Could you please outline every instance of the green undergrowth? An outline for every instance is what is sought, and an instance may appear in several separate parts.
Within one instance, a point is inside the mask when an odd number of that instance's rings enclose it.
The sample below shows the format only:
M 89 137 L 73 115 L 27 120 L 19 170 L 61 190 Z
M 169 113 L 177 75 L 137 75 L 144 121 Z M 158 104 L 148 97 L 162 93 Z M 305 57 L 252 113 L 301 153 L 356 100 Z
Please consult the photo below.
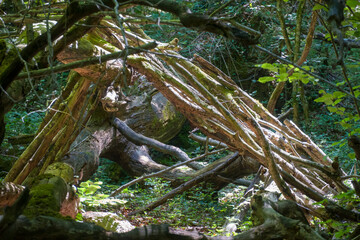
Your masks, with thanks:
M 146 211 L 140 214 L 127 218 L 127 214 L 133 211 L 138 210 L 160 198 L 173 189 L 170 182 L 159 178 L 149 178 L 128 188 L 123 190 L 115 199 L 108 196 L 120 186 L 132 180 L 118 164 L 106 159 L 100 159 L 100 166 L 98 170 L 90 181 L 81 184 L 77 190 L 81 199 L 81 203 L 83 211 L 106 211 L 116 213 L 120 216 L 128 219 L 133 225 L 139 226 L 164 223 L 169 224 L 173 227 L 187 229 L 194 229 L 212 236 L 223 234 L 223 228 L 226 220 L 233 215 L 242 198 L 243 191 L 243 187 L 238 187 L 232 184 L 218 192 L 214 192 L 209 186 L 197 186 L 169 200 L 164 204 L 151 211 Z M 204 153 L 204 146 L 188 138 L 190 128 L 190 124 L 186 124 L 182 130 L 169 144 L 176 146 L 181 146 L 182 150 L 186 151 L 191 158 L 196 157 Z M 151 156 L 158 162 L 165 165 L 172 165 L 178 161 L 167 155 L 155 151 L 151 151 Z M 198 161 L 210 163 L 229 153 L 225 151 L 219 154 L 207 156 L 206 158 Z M 245 221 L 239 225 L 239 229 L 245 230 L 250 227 L 249 221 Z M 212 146 L 208 146 L 210 152 L 216 148 Z
M 159 224 L 164 223 L 169 224 L 173 227 L 185 229 L 194 229 L 212 236 L 223 234 L 223 228 L 226 220 L 234 213 L 242 198 L 243 188 L 234 185 L 230 185 L 216 194 L 209 188 L 205 188 L 198 186 L 175 197 L 169 200 L 164 204 L 151 211 L 147 211 L 130 217 L 125 217 L 129 213 L 139 209 L 155 201 L 166 194 L 171 190 L 170 182 L 159 178 L 151 178 L 122 191 L 116 198 L 108 198 L 111 193 L 119 186 L 99 181 L 89 181 L 81 184 L 78 190 L 83 211 L 98 211 L 113 212 L 126 219 L 136 226 L 141 226 L 151 224 Z M 250 227 L 249 221 L 245 221 L 239 228 L 244 230 Z M 81 221 L 81 215 L 77 218 Z
M 335 237 L 332 239 L 357 239 L 350 236 L 360 224 L 355 222 L 342 220 L 340 221 L 336 219 L 330 219 L 323 221 L 315 217 L 312 223 L 316 228 L 323 231 L 330 235 L 332 235 Z M 340 206 L 347 210 L 351 210 L 356 211 L 356 206 L 360 205 L 360 198 L 356 195 L 355 190 L 351 189 L 351 190 L 333 196 L 333 200 L 334 198 Z M 322 201 L 314 204 L 315 205 L 320 205 L 324 207 L 328 204 L 328 200 L 326 199 Z M 345 182 L 345 183 L 349 185 L 349 182 Z
M 337 157 L 341 166 L 345 172 L 350 173 L 353 171 L 353 168 L 356 163 L 355 153 L 347 144 L 348 135 L 346 130 L 344 130 L 340 124 L 336 124 L 342 119 L 339 115 L 333 113 L 329 113 L 324 110 L 320 110 L 310 118 L 311 120 L 309 125 L 307 126 L 303 124 L 302 128 L 317 145 L 332 159 Z

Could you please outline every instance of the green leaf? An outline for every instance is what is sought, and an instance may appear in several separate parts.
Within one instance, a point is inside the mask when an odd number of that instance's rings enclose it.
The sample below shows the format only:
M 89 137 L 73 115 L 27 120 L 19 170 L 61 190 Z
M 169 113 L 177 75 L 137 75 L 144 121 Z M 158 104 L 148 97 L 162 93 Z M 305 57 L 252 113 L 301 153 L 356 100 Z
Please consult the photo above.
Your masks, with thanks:
M 342 86 L 346 84 L 346 83 L 347 82 L 344 81 L 336 83 L 336 86 Z
M 89 183 L 87 182 L 83 182 L 79 185 L 84 188 L 85 188 L 89 187 Z
M 324 94 L 323 96 L 318 98 L 313 101 L 318 102 L 323 102 L 327 105 L 332 105 L 333 103 L 332 97 L 333 98 L 332 94 Z
M 85 193 L 86 189 L 84 188 L 77 188 L 78 191 L 80 195 L 83 195 Z
M 357 128 L 351 132 L 350 135 L 359 134 L 360 132 L 360 128 Z
M 337 98 L 341 98 L 347 95 L 344 93 L 339 91 L 335 91 L 333 94 L 334 97 Z
M 102 194 L 98 194 L 95 196 L 101 199 L 109 197 L 111 195 L 105 194 L 104 194 L 100 193 Z
M 350 159 L 355 159 L 355 153 L 349 153 L 348 156 Z
M 280 80 L 281 81 L 286 81 L 288 76 L 288 73 L 280 73 L 282 74 L 278 75 L 278 77 Z
M 89 186 L 86 190 L 86 194 L 90 195 L 94 194 L 97 190 L 101 188 L 101 187 L 96 185 L 93 185 Z
M 356 98 L 360 95 L 360 91 L 359 90 L 355 90 L 357 91 L 354 91 L 354 94 Z
M 315 205 L 319 205 L 326 204 L 328 201 L 328 199 L 325 199 L 323 200 L 312 204 Z
M 260 66 L 264 69 L 265 69 L 269 70 L 273 72 L 278 72 L 278 68 L 273 65 L 269 63 L 265 63 Z
M 310 78 L 302 78 L 301 80 L 303 84 L 306 84 L 310 82 Z
M 315 4 L 315 5 L 312 10 L 313 10 L 313 11 L 322 9 L 327 10 L 325 6 L 319 4 Z
M 346 108 L 345 110 L 345 107 L 340 107 L 337 109 L 341 112 L 345 112 Z
M 259 82 L 264 83 L 269 82 L 274 80 L 274 77 L 260 77 L 258 80 Z
M 339 145 L 340 148 L 344 146 L 344 145 L 348 143 L 346 141 L 342 141 L 344 142 Z
M 339 99 L 335 100 L 336 101 L 332 104 L 335 105 L 336 105 L 342 101 L 342 99 Z
M 348 64 L 346 65 L 348 69 L 354 68 L 358 69 L 359 68 L 359 64 Z
M 336 107 L 328 106 L 327 108 L 329 111 L 335 113 L 333 112 L 337 112 L 338 109 Z
M 350 7 L 353 8 L 354 8 L 359 5 L 360 5 L 360 2 L 357 0 L 347 0 L 346 4 Z
M 347 123 L 343 122 L 340 122 L 340 124 L 344 129 L 348 129 L 352 127 L 352 124 Z
M 76 220 L 79 221 L 83 221 L 83 217 L 81 213 L 78 213 L 76 216 Z
M 335 142 L 331 144 L 332 147 L 338 145 L 339 145 L 340 148 L 342 146 L 347 143 L 346 142 L 344 139 L 340 139 L 342 140 Z
M 280 74 L 287 73 L 288 69 L 286 65 L 283 64 L 279 66 L 279 72 Z

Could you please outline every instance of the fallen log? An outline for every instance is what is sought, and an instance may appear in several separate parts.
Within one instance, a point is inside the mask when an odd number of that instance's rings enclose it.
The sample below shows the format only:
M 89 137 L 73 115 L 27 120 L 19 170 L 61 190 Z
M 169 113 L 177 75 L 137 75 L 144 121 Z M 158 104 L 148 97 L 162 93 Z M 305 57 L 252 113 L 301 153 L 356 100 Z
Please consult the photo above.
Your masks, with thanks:
M 137 228 L 129 232 L 123 233 L 110 232 L 105 230 L 101 227 L 88 223 L 83 223 L 46 216 L 38 216 L 33 218 L 29 218 L 22 215 L 19 217 L 15 217 L 14 221 L 0 232 L 1 239 L 12 239 L 16 240 L 29 239 L 36 239 L 40 240 L 53 239 L 73 240 L 71 239 L 86 240 L 114 240 L 124 239 L 131 240 L 144 239 L 161 240 L 184 239 L 184 240 L 197 239 L 230 240 L 252 240 L 275 239 L 314 240 L 325 240 L 320 234 L 310 228 L 302 211 L 294 202 L 287 200 L 277 200 L 276 194 L 264 192 L 253 197 L 251 201 L 252 215 L 252 219 L 255 226 L 251 229 L 241 233 L 234 237 L 225 237 L 221 236 L 215 237 L 210 237 L 202 235 L 194 231 L 191 232 L 170 228 L 166 225 L 154 225 Z M 26 201 L 20 201 L 19 208 L 26 206 Z M 8 219 L 5 214 L 4 219 Z

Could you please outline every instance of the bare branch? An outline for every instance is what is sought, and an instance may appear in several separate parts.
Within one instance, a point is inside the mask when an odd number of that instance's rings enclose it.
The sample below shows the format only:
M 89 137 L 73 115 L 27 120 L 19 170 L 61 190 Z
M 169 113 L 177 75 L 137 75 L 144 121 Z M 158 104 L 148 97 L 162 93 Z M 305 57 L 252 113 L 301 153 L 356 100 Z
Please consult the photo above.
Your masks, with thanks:
M 137 145 L 146 145 L 155 149 L 159 151 L 170 155 L 175 157 L 181 161 L 184 162 L 191 162 L 191 160 L 186 153 L 179 148 L 174 146 L 168 145 L 160 142 L 154 139 L 149 138 L 135 132 L 130 128 L 126 125 L 126 123 L 117 118 L 114 118 L 111 123 L 116 127 L 118 131 L 122 134 L 130 141 Z M 197 170 L 199 168 L 193 164 L 188 164 L 190 167 Z
M 150 178 L 160 176 L 164 173 L 181 166 L 185 165 L 189 163 L 203 158 L 207 156 L 219 153 L 225 150 L 226 150 L 226 148 L 222 148 L 222 149 L 217 150 L 203 154 L 200 156 L 196 157 L 184 162 L 181 162 L 172 166 L 157 172 L 151 174 L 145 175 L 139 178 L 133 180 L 123 185 L 117 189 L 112 193 L 111 193 L 110 197 L 113 197 L 120 193 L 120 192 L 126 188 L 144 180 L 148 178 Z
M 228 160 L 214 168 L 212 170 L 198 176 L 188 181 L 166 194 L 162 197 L 156 201 L 150 204 L 139 210 L 129 213 L 128 216 L 130 216 L 143 212 L 147 210 L 151 210 L 164 203 L 169 199 L 174 197 L 174 196 L 183 192 L 204 181 L 208 178 L 220 171 L 231 163 L 236 160 L 239 155 L 238 153 L 234 153 Z

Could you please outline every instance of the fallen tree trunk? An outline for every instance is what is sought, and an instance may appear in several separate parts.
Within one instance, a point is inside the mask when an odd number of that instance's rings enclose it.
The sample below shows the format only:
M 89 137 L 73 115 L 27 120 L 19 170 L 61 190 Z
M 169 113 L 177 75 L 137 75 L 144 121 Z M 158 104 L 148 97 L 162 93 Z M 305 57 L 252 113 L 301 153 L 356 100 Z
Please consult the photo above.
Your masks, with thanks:
M 267 199 L 260 195 L 256 195 L 251 199 L 252 219 L 255 226 L 251 229 L 236 236 L 235 239 L 261 240 L 266 239 L 283 239 L 306 240 L 323 240 L 324 238 L 316 232 L 309 226 L 305 217 L 302 211 L 295 202 L 287 200 L 273 202 L 273 200 Z
M 224 143 L 233 151 L 238 152 L 245 159 L 253 159 L 266 168 L 282 194 L 288 199 L 296 200 L 299 205 L 326 219 L 332 215 L 322 215 L 321 211 L 312 203 L 325 200 L 324 204 L 333 212 L 345 217 L 341 212 L 347 212 L 325 196 L 349 190 L 348 186 L 343 183 L 345 174 L 314 142 L 291 121 L 281 122 L 271 114 L 258 102 L 241 89 L 225 74 L 201 57 L 196 56 L 191 61 L 184 58 L 176 52 L 178 40 L 165 44 L 159 44 L 157 48 L 134 56 L 127 56 L 127 63 L 133 71 L 144 76 L 190 121 L 192 125 L 197 127 L 207 136 Z M 115 51 L 124 49 L 122 30 L 112 23 L 103 21 L 102 24 L 111 28 L 100 28 L 91 32 L 91 39 L 103 39 L 113 46 Z M 113 93 L 114 98 L 104 97 L 100 99 L 104 109 L 112 115 L 122 107 L 122 103 L 126 100 L 121 92 L 116 90 L 118 86 L 113 84 L 107 79 L 103 84 L 110 84 L 108 93 Z M 153 41 L 137 28 L 136 33 L 125 31 L 128 44 L 133 46 L 146 45 Z M 109 71 L 108 76 L 118 73 L 122 67 L 121 63 L 116 62 L 114 71 Z M 114 158 L 119 154 L 106 148 L 106 155 Z M 353 221 L 357 214 L 347 214 L 348 218 Z M 52 140 L 58 145 L 60 141 L 53 135 Z M 98 78 L 102 76 L 98 70 L 94 76 Z M 86 73 L 87 69 L 79 69 L 78 72 Z M 62 130 L 68 132 L 71 128 Z M 48 150 L 41 147 L 41 151 Z M 17 173 L 21 168 L 17 166 Z M 92 44 L 97 44 L 101 47 L 97 41 Z M 117 147 L 113 144 L 112 149 Z M 14 177 L 13 171 L 10 176 Z
M 40 215 L 45 215 L 57 217 L 68 216 L 74 219 L 79 211 L 78 207 L 79 199 L 71 186 L 74 180 L 74 171 L 72 167 L 65 163 L 58 162 L 48 166 L 43 175 L 40 175 L 33 179 L 31 183 L 29 183 L 30 187 L 30 199 L 23 213 L 29 217 L 34 217 Z
M 40 175 L 33 179 L 31 183 L 29 182 L 30 189 L 16 186 L 19 197 L 9 199 L 13 201 L 7 201 L 7 206 L 5 207 L 4 216 L 0 222 L 0 234 L 6 232 L 16 220 L 21 213 L 24 213 L 27 217 L 32 217 L 40 215 L 46 215 L 58 217 L 67 216 L 75 218 L 78 212 L 78 206 L 79 200 L 71 186 L 74 179 L 74 170 L 67 164 L 58 162 L 51 165 L 45 170 L 44 174 Z M 7 183 L 2 184 L 7 187 L 14 184 Z M 3 235 L 8 237 L 5 239 L 13 239 L 9 236 L 5 234 Z M 11 203 L 15 200 L 15 203 Z
M 73 144 L 71 151 L 62 160 L 75 168 L 76 175 L 81 176 L 81 181 L 85 181 L 89 179 L 96 170 L 99 163 L 99 158 L 106 158 L 117 163 L 129 174 L 135 176 L 140 176 L 144 174 L 161 170 L 167 167 L 154 161 L 153 161 L 149 154 L 148 146 L 138 146 L 127 140 L 122 134 L 115 132 L 113 127 L 109 123 L 106 112 L 100 106 L 94 113 L 91 120 L 88 125 L 78 137 Z M 185 119 L 181 116 L 161 94 L 157 93 L 150 97 L 148 96 L 147 92 L 154 92 L 148 85 L 141 94 L 143 95 L 129 97 L 124 105 L 119 109 L 114 114 L 127 122 L 133 128 L 141 133 L 162 141 L 167 141 L 177 134 L 180 130 Z M 162 176 L 169 179 L 186 176 L 188 172 L 177 169 L 169 173 Z
M 321 240 L 325 239 L 321 235 L 310 228 L 302 211 L 294 202 L 286 200 L 278 201 L 277 197 L 272 193 L 264 193 L 261 195 L 256 195 L 251 199 L 252 217 L 255 226 L 251 229 L 241 233 L 234 237 L 209 237 L 193 232 L 172 229 L 165 225 L 153 225 L 135 229 L 129 232 L 121 233 L 109 232 L 100 227 L 93 224 L 83 223 L 55 218 L 48 216 L 38 216 L 34 218 L 28 218 L 24 216 L 16 217 L 0 231 L 0 237 L 8 239 L 53 239 L 80 239 L 93 240 L 104 239 L 152 239 L 160 240 L 187 239 L 242 240 L 284 239 L 305 240 Z M 25 207 L 27 201 L 20 201 L 18 210 Z M 6 215 L 2 219 L 9 219 Z
M 205 167 L 199 170 L 198 166 L 193 164 L 194 160 L 190 159 L 185 152 L 184 152 L 179 148 L 162 143 L 154 139 L 149 138 L 135 132 L 122 121 L 117 118 L 113 118 L 112 123 L 129 141 L 139 145 L 146 145 L 154 148 L 159 151 L 173 156 L 190 167 L 197 170 L 194 174 L 188 172 L 187 176 L 191 176 L 194 178 L 207 174 L 211 172 L 220 165 L 224 164 L 227 159 L 227 157 L 220 159 Z M 213 184 L 215 189 L 220 189 L 230 183 L 222 178 L 237 179 L 254 173 L 261 166 L 252 158 L 244 159 L 236 154 L 235 161 L 231 161 L 228 165 L 224 167 L 219 171 L 218 176 L 215 176 L 210 179 L 202 177 L 204 181 Z M 169 168 L 161 170 L 154 174 L 149 175 L 164 176 L 172 172 L 175 167 L 169 167 Z M 110 195 L 114 196 L 126 187 L 122 186 Z M 177 183 L 172 185 L 176 186 L 182 183 L 183 179 L 176 177 Z M 140 178 L 145 180 L 145 177 Z M 137 179 L 134 183 L 139 181 Z
M 166 225 L 153 225 L 141 227 L 125 233 L 119 233 L 109 232 L 98 226 L 88 223 L 83 223 L 72 221 L 68 221 L 56 218 L 45 216 L 39 216 L 33 219 L 29 219 L 23 216 L 20 216 L 15 223 L 0 236 L 15 240 L 31 239 L 44 240 L 52 239 L 73 240 L 126 240 L 168 240 L 179 239 L 183 240 L 202 239 L 211 239 L 194 232 L 188 232 L 180 230 L 175 230 L 171 229 Z M 233 239 L 224 237 L 225 238 L 215 238 L 218 239 Z

